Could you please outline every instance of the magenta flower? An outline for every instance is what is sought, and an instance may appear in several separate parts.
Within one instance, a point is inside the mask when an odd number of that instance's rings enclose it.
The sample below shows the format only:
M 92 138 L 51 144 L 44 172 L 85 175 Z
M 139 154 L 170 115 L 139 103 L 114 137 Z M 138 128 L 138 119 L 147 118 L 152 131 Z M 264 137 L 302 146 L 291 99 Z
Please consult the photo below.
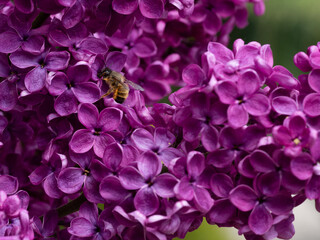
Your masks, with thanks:
M 16 66 L 23 69 L 33 67 L 33 69 L 27 73 L 24 80 L 26 88 L 29 92 L 33 92 L 40 91 L 44 87 L 47 80 L 47 71 L 56 71 L 64 69 L 68 66 L 70 55 L 67 51 L 58 52 L 54 51 L 47 51 L 40 55 L 33 55 L 30 53 L 20 50 L 18 50 L 10 55 L 10 61 Z
M 55 102 L 54 107 L 56 111 L 59 115 L 64 116 L 69 115 L 76 112 L 78 107 L 78 101 L 81 103 L 93 103 L 97 101 L 100 97 L 101 93 L 99 87 L 95 84 L 88 81 L 91 77 L 91 72 L 90 67 L 86 64 L 80 64 L 69 67 L 66 74 L 59 72 L 54 75 L 48 88 L 49 93 L 54 96 L 58 96 Z
M 188 153 L 187 159 L 184 157 L 177 159 L 173 167 L 175 175 L 181 178 L 178 184 L 175 186 L 174 191 L 179 199 L 189 201 L 193 201 L 197 209 L 204 213 L 208 212 L 211 208 L 213 204 L 213 200 L 210 196 L 209 190 L 202 186 L 200 175 L 204 172 L 205 168 L 205 159 L 202 153 L 194 151 Z
M 234 128 L 238 128 L 243 126 L 248 123 L 249 118 L 249 114 L 256 116 L 260 116 L 267 115 L 271 109 L 270 103 L 268 98 L 264 95 L 257 92 L 261 86 L 261 81 L 258 75 L 255 71 L 251 70 L 247 70 L 242 73 L 239 77 L 237 84 L 231 81 L 222 81 L 217 84 L 216 91 L 218 95 L 221 102 L 226 104 L 230 104 L 227 111 L 228 119 L 229 124 Z
M 137 161 L 138 169 L 131 167 L 127 167 L 121 170 L 119 174 L 120 183 L 125 189 L 130 190 L 138 190 L 135 196 L 134 200 L 134 204 L 135 208 L 143 214 L 147 216 L 153 214 L 158 210 L 159 206 L 159 197 L 168 198 L 176 196 L 175 195 L 172 188 L 177 184 L 177 179 L 172 175 L 168 173 L 160 174 L 162 167 L 161 162 L 152 151 L 147 151 L 140 155 Z
M 253 189 L 246 185 L 239 185 L 231 191 L 229 197 L 231 202 L 240 210 L 246 212 L 251 211 L 248 221 L 248 224 L 250 228 L 255 234 L 260 235 L 264 234 L 270 229 L 273 224 L 273 217 L 271 212 L 276 215 L 289 214 L 293 207 L 294 207 L 294 203 L 291 195 L 284 192 L 279 192 L 278 194 L 271 197 L 259 196 Z
M 78 116 L 79 120 L 87 129 L 81 129 L 76 131 L 72 137 L 69 145 L 72 150 L 77 153 L 83 153 L 87 152 L 92 148 L 97 156 L 101 158 L 103 157 L 104 150 L 106 146 L 115 141 L 113 137 L 107 132 L 111 131 L 116 130 L 120 123 L 123 113 L 119 109 L 111 107 L 105 109 L 99 113 L 98 109 L 92 104 L 85 103 L 79 105 L 78 112 Z

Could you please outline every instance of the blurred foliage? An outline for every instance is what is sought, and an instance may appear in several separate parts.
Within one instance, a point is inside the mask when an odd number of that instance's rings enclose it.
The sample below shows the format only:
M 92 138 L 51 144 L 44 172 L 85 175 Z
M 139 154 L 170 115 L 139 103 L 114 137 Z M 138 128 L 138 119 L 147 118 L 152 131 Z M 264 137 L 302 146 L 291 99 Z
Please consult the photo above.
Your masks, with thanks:
M 270 44 L 273 52 L 274 60 L 275 65 L 282 65 L 286 67 L 297 77 L 302 72 L 296 68 L 293 62 L 293 58 L 296 53 L 300 51 L 306 51 L 308 46 L 317 44 L 320 39 L 320 33 L 319 29 L 320 23 L 320 17 L 319 12 L 320 4 L 320 0 L 266 0 L 266 13 L 262 16 L 258 17 L 253 14 L 250 14 L 249 25 L 246 29 L 236 29 L 232 32 L 231 37 L 230 46 L 232 46 L 233 41 L 238 38 L 242 38 L 247 43 L 251 41 L 257 41 L 263 44 Z
M 238 38 L 242 38 L 247 43 L 251 41 L 257 41 L 263 44 L 270 44 L 273 52 L 274 60 L 274 65 L 282 65 L 287 68 L 297 77 L 302 72 L 296 68 L 293 62 L 293 58 L 296 53 L 300 51 L 306 51 L 309 45 L 316 45 L 320 38 L 320 11 L 320 0 L 266 0 L 266 11 L 264 15 L 259 17 L 255 16 L 251 11 L 249 19 L 249 26 L 244 29 L 235 29 L 232 34 L 229 47 L 231 47 L 234 40 Z M 193 232 L 187 234 L 185 240 L 232 240 L 239 239 L 235 231 L 231 232 L 225 228 L 219 228 L 216 226 L 210 226 L 204 221 L 200 228 Z

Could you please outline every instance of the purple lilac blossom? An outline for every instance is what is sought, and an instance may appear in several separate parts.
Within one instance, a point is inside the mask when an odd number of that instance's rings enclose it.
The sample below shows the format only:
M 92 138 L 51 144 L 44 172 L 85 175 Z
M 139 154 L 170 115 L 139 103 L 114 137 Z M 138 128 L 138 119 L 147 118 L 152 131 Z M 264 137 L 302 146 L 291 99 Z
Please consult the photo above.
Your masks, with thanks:
M 223 45 L 228 43 L 230 33 L 235 26 L 241 28 L 247 24 L 247 3 L 253 3 L 256 16 L 264 13 L 264 2 L 260 0 L 202 0 L 198 1 L 184 0 L 81 1 L 77 0 L 0 1 L 0 75 L 1 79 L 0 102 L 0 216 L 0 234 L 18 239 L 43 239 L 55 237 L 59 239 L 152 239 L 163 240 L 177 237 L 184 238 L 187 233 L 199 227 L 204 216 L 212 224 L 237 228 L 247 239 L 291 239 L 294 233 L 292 209 L 307 199 L 316 201 L 316 210 L 320 209 L 319 132 L 320 75 L 319 46 L 310 46 L 307 53 L 300 52 L 293 59 L 298 68 L 306 73 L 296 78 L 283 66 L 274 66 L 271 46 L 252 42 L 245 44 L 242 39 L 235 40 L 232 51 Z M 106 66 L 145 88 L 144 93 L 130 89 L 126 103 L 118 104 L 109 96 L 100 100 L 102 93 L 108 91 L 108 86 L 99 75 Z M 171 85 L 184 86 L 169 96 L 172 105 L 154 103 L 171 93 Z M 64 208 L 70 202 L 77 207 L 68 211 Z

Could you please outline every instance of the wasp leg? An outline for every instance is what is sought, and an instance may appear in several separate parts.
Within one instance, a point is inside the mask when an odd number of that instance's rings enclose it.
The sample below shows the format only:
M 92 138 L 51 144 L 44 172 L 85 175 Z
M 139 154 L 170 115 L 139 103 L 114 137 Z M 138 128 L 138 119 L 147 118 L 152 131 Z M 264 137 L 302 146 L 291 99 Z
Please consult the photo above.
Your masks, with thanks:
M 109 88 L 109 90 L 104 94 L 100 97 L 100 99 L 105 97 L 111 94 L 114 90 L 113 88 Z

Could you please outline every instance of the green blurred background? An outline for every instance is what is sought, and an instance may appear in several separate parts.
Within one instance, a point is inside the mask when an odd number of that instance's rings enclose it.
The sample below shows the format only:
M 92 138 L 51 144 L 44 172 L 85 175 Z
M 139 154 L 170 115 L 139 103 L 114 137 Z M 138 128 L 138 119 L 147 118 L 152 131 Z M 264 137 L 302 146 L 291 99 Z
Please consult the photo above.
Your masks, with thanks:
M 235 39 L 241 38 L 247 43 L 251 41 L 257 41 L 263 44 L 270 44 L 273 52 L 274 60 L 274 65 L 282 65 L 287 68 L 297 77 L 302 72 L 296 68 L 293 62 L 293 58 L 296 53 L 300 51 L 306 51 L 309 45 L 316 45 L 320 38 L 320 0 L 266 0 L 266 13 L 262 16 L 258 17 L 251 13 L 249 19 L 249 24 L 247 28 L 243 29 L 235 29 L 231 35 L 230 48 Z M 220 228 L 203 223 L 201 227 L 197 230 L 187 234 L 185 240 L 228 240 L 245 239 L 238 236 L 236 230 Z

